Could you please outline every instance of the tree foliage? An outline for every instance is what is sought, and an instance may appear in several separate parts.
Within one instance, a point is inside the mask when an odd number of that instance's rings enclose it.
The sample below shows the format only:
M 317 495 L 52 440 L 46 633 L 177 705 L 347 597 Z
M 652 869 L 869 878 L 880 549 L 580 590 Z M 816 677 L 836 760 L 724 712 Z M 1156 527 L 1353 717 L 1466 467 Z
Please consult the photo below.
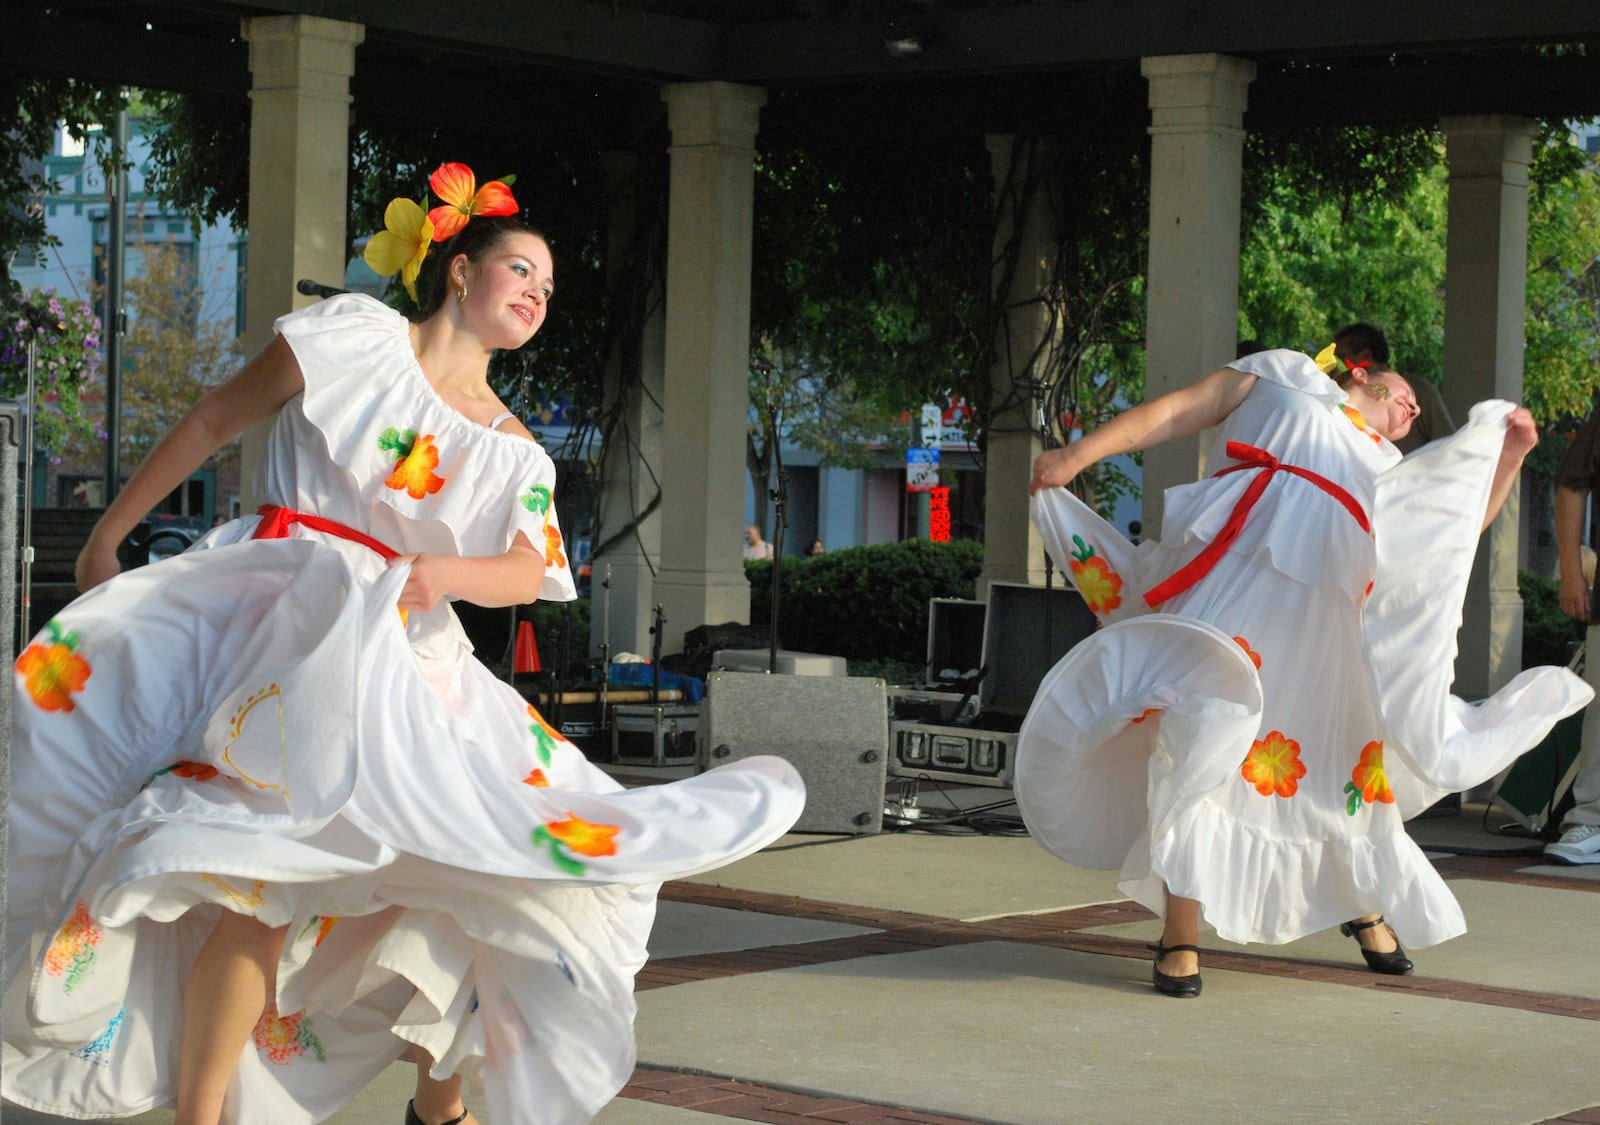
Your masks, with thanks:
M 87 301 L 58 297 L 52 290 L 39 290 L 19 295 L 0 317 L 0 394 L 26 402 L 30 345 L 33 354 L 34 400 L 39 406 L 33 413 L 36 446 L 58 460 L 73 443 L 87 441 L 103 433 L 93 416 L 97 413 L 83 398 L 93 385 L 101 364 L 101 321 Z
M 1555 121 L 1542 128 L 1530 173 L 1526 343 L 1524 361 L 1525 401 L 1540 421 L 1549 425 L 1564 417 L 1585 415 L 1600 383 L 1600 174 L 1575 144 L 1563 124 Z
M 57 127 L 62 124 L 75 140 L 93 142 L 100 163 L 109 169 L 122 154 L 115 153 L 102 132 L 91 135 L 91 126 L 112 120 L 126 104 L 123 92 L 70 78 L 24 76 L 11 71 L 0 75 L 0 120 L 6 123 L 0 134 L 0 248 L 0 297 L 12 296 L 17 287 L 11 272 L 17 253 L 25 251 L 36 255 L 59 242 L 46 229 L 42 200 L 55 189 L 44 174 L 41 158 L 53 150 Z
M 1342 325 L 1358 320 L 1379 323 L 1389 336 L 1393 360 L 1411 375 L 1439 382 L 1442 341 L 1441 298 L 1444 274 L 1445 193 L 1441 143 L 1431 130 L 1362 128 L 1251 135 L 1246 150 L 1241 257 L 1239 334 L 1275 346 L 1318 352 Z
M 125 367 L 122 386 L 122 461 L 131 468 L 143 461 L 158 440 L 169 432 L 202 394 L 229 378 L 241 363 L 240 341 L 224 322 L 203 317 L 203 297 L 209 280 L 200 276 L 200 265 L 175 242 L 143 244 L 143 270 L 127 281 L 126 293 L 130 324 L 124 340 Z M 207 467 L 221 469 L 238 464 L 239 448 L 237 440 L 221 448 L 207 463 Z M 233 277 L 220 280 L 232 285 Z

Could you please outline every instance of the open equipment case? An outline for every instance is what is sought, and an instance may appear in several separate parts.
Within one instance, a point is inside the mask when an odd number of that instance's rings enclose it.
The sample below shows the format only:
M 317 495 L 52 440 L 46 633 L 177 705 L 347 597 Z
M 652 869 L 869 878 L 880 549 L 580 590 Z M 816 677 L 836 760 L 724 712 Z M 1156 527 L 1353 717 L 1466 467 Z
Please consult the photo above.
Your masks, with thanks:
M 1012 784 L 1018 731 L 1043 677 L 1071 648 L 1094 632 L 1096 620 L 1076 590 L 1066 586 L 1042 587 L 1016 583 L 992 583 L 985 602 L 932 599 L 929 609 L 928 681 L 918 689 L 893 689 L 890 701 L 890 776 L 924 777 L 967 784 L 1002 787 Z

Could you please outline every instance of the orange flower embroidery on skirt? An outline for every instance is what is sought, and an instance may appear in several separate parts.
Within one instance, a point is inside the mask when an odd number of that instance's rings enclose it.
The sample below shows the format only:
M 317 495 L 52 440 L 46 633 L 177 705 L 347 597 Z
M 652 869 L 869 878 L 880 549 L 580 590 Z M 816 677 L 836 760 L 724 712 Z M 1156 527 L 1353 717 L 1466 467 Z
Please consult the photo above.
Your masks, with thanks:
M 217 777 L 219 773 L 217 768 L 207 763 L 190 761 L 182 761 L 170 768 L 167 772 L 175 776 L 202 782 L 209 781 Z
M 1073 540 L 1077 548 L 1071 555 L 1070 568 L 1072 579 L 1090 610 L 1097 615 L 1106 613 L 1119 607 L 1123 601 L 1120 596 L 1123 580 L 1080 536 L 1074 535 Z
M 97 955 L 95 948 L 101 943 L 103 935 L 94 924 L 84 900 L 78 900 L 72 915 L 52 942 L 45 959 L 46 974 L 64 979 L 63 991 L 70 995 L 93 966 Z
M 433 442 L 433 435 L 416 436 L 415 431 L 384 430 L 379 440 L 380 448 L 397 456 L 395 467 L 385 484 L 389 489 L 406 491 L 411 498 L 419 500 L 439 491 L 445 483 L 445 479 L 433 473 L 440 463 L 440 452 Z
M 534 768 L 527 777 L 523 779 L 523 783 L 535 787 L 548 787 L 550 783 L 547 777 L 542 769 Z
M 562 539 L 559 529 L 553 525 L 547 523 L 545 529 L 545 562 L 547 567 L 563 567 L 567 566 L 567 560 L 562 551 Z
M 1308 771 L 1300 758 L 1300 745 L 1279 731 L 1270 731 L 1265 739 L 1254 741 L 1241 768 L 1243 778 L 1255 786 L 1258 793 L 1263 796 L 1276 795 L 1287 798 L 1296 795 L 1299 780 Z
M 1161 714 L 1164 709 L 1158 708 L 1148 708 L 1140 715 L 1130 720 L 1130 724 L 1137 724 L 1142 723 L 1153 716 Z
M 326 1053 L 309 1020 L 302 1011 L 281 1018 L 277 1013 L 275 1005 L 269 1003 L 253 1032 L 253 1039 L 257 1049 L 265 1052 L 268 1060 L 273 1064 L 285 1066 L 308 1054 L 320 1062 L 326 1062 Z
M 1376 803 L 1394 804 L 1395 797 L 1388 781 L 1383 762 L 1383 742 L 1371 741 L 1362 749 L 1359 762 L 1352 772 L 1352 781 L 1345 783 L 1344 791 L 1347 795 L 1347 812 L 1353 817 L 1364 804 Z
M 340 920 L 340 916 L 322 916 L 318 915 L 311 918 L 297 937 L 297 941 L 302 939 L 315 927 L 317 932 L 313 947 L 320 947 L 330 931 Z
M 1243 636 L 1235 636 L 1231 639 L 1236 643 L 1245 651 L 1257 670 L 1261 668 L 1262 663 L 1261 656 L 1252 649 L 1248 641 Z
M 569 812 L 567 820 L 552 821 L 533 830 L 532 839 L 535 846 L 547 846 L 557 866 L 572 875 L 584 875 L 587 866 L 570 853 L 591 857 L 615 856 L 617 850 L 614 839 L 620 832 L 620 827 L 592 823 Z
M 91 665 L 76 651 L 79 639 L 76 631 L 64 633 L 53 619 L 45 627 L 50 637 L 49 643 L 33 643 L 21 654 L 15 665 L 16 672 L 23 676 L 25 690 L 34 703 L 42 709 L 49 711 L 71 712 L 75 706 L 72 695 L 83 690 L 92 673 Z

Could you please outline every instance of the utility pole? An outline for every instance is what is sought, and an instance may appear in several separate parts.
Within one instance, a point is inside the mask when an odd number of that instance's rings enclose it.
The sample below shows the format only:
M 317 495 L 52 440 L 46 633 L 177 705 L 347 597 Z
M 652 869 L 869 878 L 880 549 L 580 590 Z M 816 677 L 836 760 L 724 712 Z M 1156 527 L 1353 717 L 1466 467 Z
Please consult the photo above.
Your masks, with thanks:
M 125 226 L 128 191 L 127 159 L 128 149 L 128 128 L 126 105 L 116 112 L 107 187 L 109 198 L 106 257 L 107 272 L 103 326 L 105 339 L 106 413 L 106 450 L 104 500 L 108 506 L 120 490 L 121 348 L 125 325 L 123 289 L 126 263 L 126 243 Z

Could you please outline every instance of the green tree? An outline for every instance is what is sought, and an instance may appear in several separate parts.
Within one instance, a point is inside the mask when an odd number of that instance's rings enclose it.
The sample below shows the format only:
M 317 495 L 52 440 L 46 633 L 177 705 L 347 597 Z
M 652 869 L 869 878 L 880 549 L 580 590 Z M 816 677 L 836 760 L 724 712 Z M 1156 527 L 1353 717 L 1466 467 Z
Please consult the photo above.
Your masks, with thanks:
M 1551 424 L 1564 417 L 1586 415 L 1600 380 L 1600 171 L 1572 141 L 1570 132 L 1561 122 L 1548 122 L 1543 126 L 1530 173 L 1530 201 L 1526 341 L 1524 360 L 1525 402 L 1542 423 Z
M 64 127 L 75 140 L 92 142 L 103 167 L 109 171 L 121 157 L 104 133 L 92 127 L 111 120 L 127 104 L 124 92 L 69 78 L 26 76 L 10 73 L 0 75 L 0 120 L 6 123 L 0 134 L 0 210 L 0 298 L 13 295 L 18 286 L 10 273 L 19 252 L 37 256 L 46 248 L 60 243 L 47 231 L 42 203 L 55 187 L 44 175 L 41 158 L 53 150 L 57 127 Z
M 143 267 L 127 284 L 129 326 L 124 345 L 126 361 L 122 387 L 122 460 L 128 468 L 136 467 L 205 392 L 234 374 L 241 361 L 240 341 L 227 324 L 202 317 L 205 289 L 234 283 L 235 278 L 202 279 L 195 257 L 177 242 L 144 243 L 140 248 Z M 234 440 L 207 461 L 207 467 L 219 470 L 237 466 L 240 444 Z

